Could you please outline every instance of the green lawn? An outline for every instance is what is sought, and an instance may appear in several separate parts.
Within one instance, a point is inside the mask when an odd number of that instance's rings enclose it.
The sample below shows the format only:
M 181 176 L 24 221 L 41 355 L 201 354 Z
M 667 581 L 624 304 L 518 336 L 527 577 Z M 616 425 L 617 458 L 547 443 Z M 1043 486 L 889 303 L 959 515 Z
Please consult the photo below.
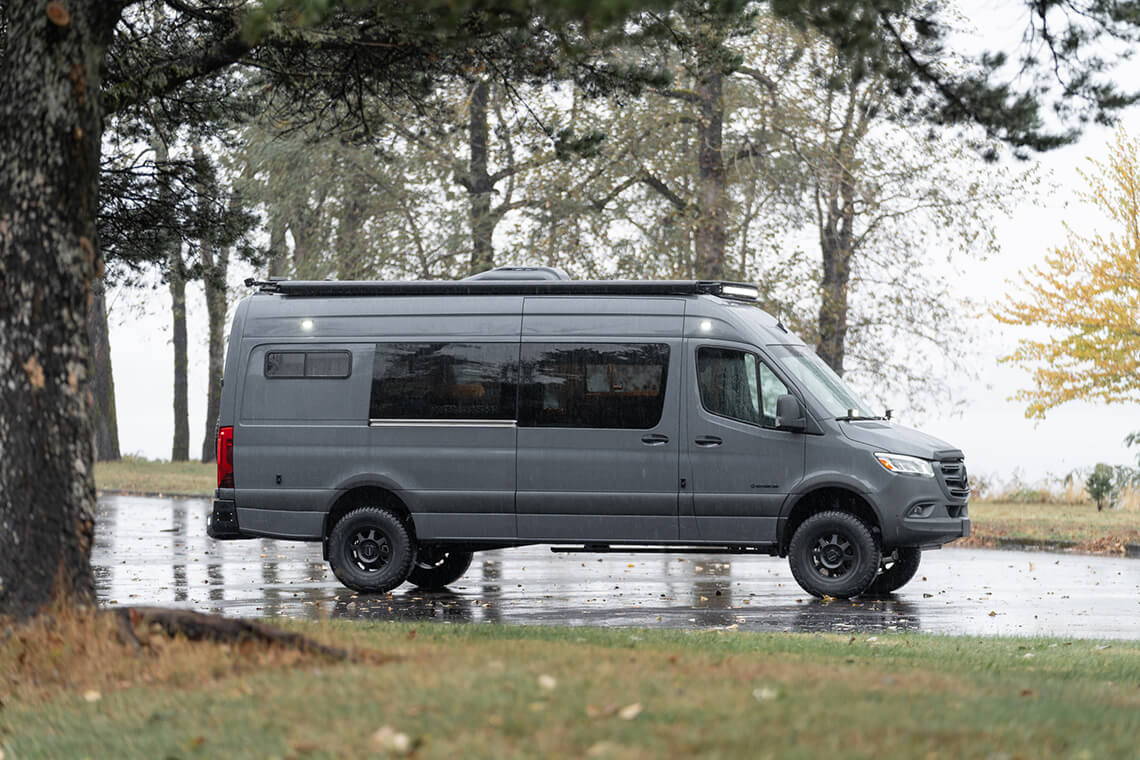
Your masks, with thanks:
M 204 496 L 212 496 L 216 485 L 216 467 L 215 463 L 152 461 L 134 457 L 126 457 L 118 462 L 96 462 L 94 475 L 97 488 L 104 491 L 117 491 L 142 494 L 174 494 Z
M 9 758 L 110 757 L 359 757 L 402 754 L 405 746 L 417 758 L 498 757 L 979 757 L 1134 758 L 1140 733 L 1140 646 L 1134 643 L 932 637 L 920 635 L 838 636 L 449 625 L 334 623 L 289 625 L 336 644 L 368 648 L 396 658 L 381 664 L 343 665 L 208 644 L 162 643 L 138 656 L 111 642 L 82 647 L 29 635 L 0 639 L 1 745 Z M 20 649 L 42 650 L 20 660 Z
M 1087 551 L 1118 552 L 1123 544 L 1140 544 L 1140 511 L 1126 510 L 1106 510 L 1099 513 L 1093 504 L 1025 504 L 982 501 L 971 503 L 969 508 L 973 530 L 970 542 L 979 545 L 992 545 L 1003 539 L 1026 541 L 1075 543 L 1078 549 Z

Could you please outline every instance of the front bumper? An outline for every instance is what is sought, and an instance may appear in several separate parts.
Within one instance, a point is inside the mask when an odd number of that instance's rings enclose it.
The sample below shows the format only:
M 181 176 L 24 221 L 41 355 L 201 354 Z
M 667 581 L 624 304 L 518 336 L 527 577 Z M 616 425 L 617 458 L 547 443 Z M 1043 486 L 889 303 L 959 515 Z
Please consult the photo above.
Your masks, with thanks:
M 913 518 L 905 518 L 901 520 L 896 533 L 895 544 L 899 546 L 914 546 L 931 547 L 948 543 L 957 539 L 968 537 L 971 532 L 971 522 L 968 516 L 953 518 L 949 517 Z
M 210 513 L 207 517 L 206 533 L 209 537 L 219 540 L 228 540 L 248 538 L 248 536 L 242 534 L 239 527 L 235 502 L 229 499 L 215 499 Z

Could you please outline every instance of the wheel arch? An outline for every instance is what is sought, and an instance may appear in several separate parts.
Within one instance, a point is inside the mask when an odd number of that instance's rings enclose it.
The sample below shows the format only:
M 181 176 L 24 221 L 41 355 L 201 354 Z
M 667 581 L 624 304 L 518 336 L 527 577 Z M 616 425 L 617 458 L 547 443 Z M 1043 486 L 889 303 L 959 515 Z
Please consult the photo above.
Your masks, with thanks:
M 780 519 L 777 527 L 778 535 L 778 552 L 781 557 L 787 556 L 788 548 L 796 529 L 811 515 L 826 511 L 840 511 L 854 514 L 867 523 L 873 534 L 882 542 L 882 519 L 876 506 L 863 494 L 847 485 L 841 484 L 827 484 L 817 486 L 796 497 L 790 504 Z
M 374 506 L 386 508 L 398 514 L 405 522 L 414 540 L 415 531 L 411 512 L 404 500 L 397 494 L 396 490 L 373 480 L 363 480 L 340 491 L 327 508 L 322 525 L 322 551 L 324 560 L 328 560 L 328 540 L 333 528 L 342 517 L 357 508 L 365 506 Z

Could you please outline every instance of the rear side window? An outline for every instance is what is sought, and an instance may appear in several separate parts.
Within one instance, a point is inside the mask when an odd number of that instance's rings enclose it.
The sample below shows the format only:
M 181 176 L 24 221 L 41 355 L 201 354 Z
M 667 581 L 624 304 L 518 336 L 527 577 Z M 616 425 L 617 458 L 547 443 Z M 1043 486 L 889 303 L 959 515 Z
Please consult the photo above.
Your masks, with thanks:
M 347 351 L 268 351 L 265 356 L 265 366 L 264 373 L 266 378 L 348 378 L 351 373 L 351 353 Z
M 381 343 L 376 346 L 370 405 L 370 418 L 374 420 L 489 420 L 512 421 L 516 419 L 516 408 L 519 343 Z
M 669 346 L 665 344 L 604 344 L 526 343 L 522 346 L 519 426 L 650 429 L 659 424 L 663 410 L 669 359 Z

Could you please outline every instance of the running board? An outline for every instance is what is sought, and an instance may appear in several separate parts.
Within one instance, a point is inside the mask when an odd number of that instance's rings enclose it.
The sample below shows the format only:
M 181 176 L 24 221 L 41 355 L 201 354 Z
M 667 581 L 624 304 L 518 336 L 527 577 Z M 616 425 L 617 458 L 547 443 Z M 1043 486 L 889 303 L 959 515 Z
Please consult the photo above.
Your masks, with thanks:
M 551 551 L 557 553 L 618 553 L 622 554 L 635 553 L 664 554 L 687 553 L 710 554 L 759 554 L 769 556 L 774 556 L 778 553 L 776 544 L 753 546 L 713 546 L 690 545 L 666 546 L 626 546 L 622 545 L 612 546 L 608 544 L 587 544 L 583 546 L 552 546 Z

